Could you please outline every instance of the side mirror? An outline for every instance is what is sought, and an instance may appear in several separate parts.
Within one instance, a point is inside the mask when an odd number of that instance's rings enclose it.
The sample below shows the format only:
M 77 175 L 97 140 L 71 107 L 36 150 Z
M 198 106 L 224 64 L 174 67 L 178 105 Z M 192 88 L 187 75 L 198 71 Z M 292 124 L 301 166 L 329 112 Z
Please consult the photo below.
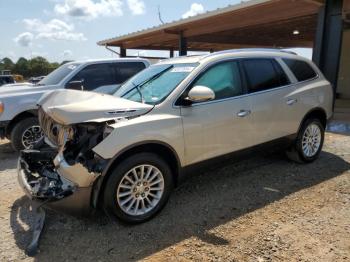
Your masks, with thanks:
M 187 99 L 186 100 L 193 102 L 202 102 L 209 101 L 215 99 L 215 93 L 209 88 L 205 86 L 195 86 L 189 91 Z
M 83 81 L 72 81 L 66 84 L 66 89 L 81 90 L 83 91 L 84 89 L 83 85 Z

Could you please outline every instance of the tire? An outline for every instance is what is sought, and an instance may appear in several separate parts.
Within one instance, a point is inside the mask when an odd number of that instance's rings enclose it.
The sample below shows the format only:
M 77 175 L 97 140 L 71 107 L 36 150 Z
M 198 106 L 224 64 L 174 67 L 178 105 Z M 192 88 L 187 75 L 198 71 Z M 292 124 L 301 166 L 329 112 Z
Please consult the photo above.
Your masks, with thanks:
M 10 137 L 11 142 L 12 146 L 15 151 L 20 151 L 24 149 L 28 149 L 32 147 L 25 145 L 22 141 L 23 136 L 24 136 L 26 131 L 31 128 L 35 128 L 32 130 L 34 130 L 36 135 L 34 135 L 33 140 L 37 141 L 41 139 L 38 138 L 39 134 L 35 132 L 38 130 L 40 131 L 40 136 L 42 137 L 42 133 L 40 128 L 39 125 L 38 119 L 35 117 L 29 117 L 31 118 L 26 118 L 16 123 L 11 132 Z M 35 142 L 33 142 L 34 146 Z
M 324 140 L 324 135 L 325 129 L 320 120 L 316 118 L 311 118 L 313 119 L 308 119 L 304 121 L 298 133 L 297 137 L 292 146 L 286 153 L 288 158 L 293 161 L 300 163 L 310 163 L 314 161 L 318 158 L 323 146 Z M 310 139 L 310 145 L 314 144 L 314 147 L 311 146 L 307 148 L 312 147 L 312 150 L 305 149 L 305 143 L 308 144 L 307 141 L 306 129 L 311 128 L 311 130 L 319 130 L 319 133 L 315 131 L 318 135 L 316 135 L 318 138 L 314 140 Z M 303 147 L 303 139 L 304 141 L 304 150 Z M 314 143 L 311 141 L 319 141 Z
M 173 188 L 173 178 L 171 170 L 166 162 L 162 158 L 155 154 L 145 152 L 147 153 L 138 153 L 127 158 L 114 168 L 106 183 L 103 194 L 103 205 L 106 211 L 126 223 L 133 224 L 145 222 L 155 216 L 165 205 Z M 141 180 L 141 165 L 144 165 L 144 179 Z M 129 211 L 125 211 L 132 201 L 137 201 L 130 207 Z M 137 172 L 137 179 L 135 178 L 133 170 L 135 167 Z M 153 191 L 156 188 L 162 188 L 163 192 Z M 151 186 L 151 184 L 162 180 L 164 181 Z M 132 179 L 133 183 L 126 179 L 127 176 Z M 131 200 L 123 205 L 123 204 L 129 197 Z M 156 194 L 159 198 L 154 198 L 151 196 Z M 139 184 L 134 181 L 145 181 Z M 156 176 L 153 180 L 149 180 L 154 176 Z M 146 178 L 147 174 L 149 175 L 147 180 Z M 150 174 L 147 172 L 151 169 Z M 160 174 L 156 175 L 159 170 Z M 126 189 L 125 190 L 125 186 L 130 188 Z M 124 194 L 128 195 L 121 197 Z M 142 201 L 144 204 L 142 207 Z

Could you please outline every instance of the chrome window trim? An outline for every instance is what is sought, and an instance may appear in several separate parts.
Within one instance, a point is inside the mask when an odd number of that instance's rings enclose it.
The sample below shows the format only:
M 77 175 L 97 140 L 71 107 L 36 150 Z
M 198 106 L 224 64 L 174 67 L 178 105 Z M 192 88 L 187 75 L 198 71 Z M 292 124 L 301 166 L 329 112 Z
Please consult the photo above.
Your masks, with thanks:
M 270 92 L 289 87 L 294 86 L 302 82 L 299 82 L 293 83 L 292 78 L 291 80 L 289 76 L 285 71 L 285 73 L 288 78 L 290 82 L 290 84 L 270 89 L 260 91 L 252 93 L 248 93 L 232 97 L 225 98 L 216 100 L 195 103 L 188 106 L 175 105 L 176 101 L 181 97 L 188 87 L 192 84 L 195 79 L 209 67 L 218 63 L 223 62 L 234 60 L 247 59 L 260 59 L 258 58 L 265 59 L 275 59 L 277 63 L 279 63 L 278 58 L 281 58 L 279 57 L 272 57 L 268 56 L 260 57 L 248 57 L 242 56 L 244 57 L 227 58 L 209 63 L 199 72 L 194 76 L 192 81 L 186 85 L 179 95 L 174 100 L 172 106 L 173 108 L 190 107 L 201 105 L 205 105 L 213 103 L 229 101 L 229 100 L 233 100 L 250 96 L 257 95 L 265 93 Z M 311 80 L 311 81 L 315 81 L 318 77 L 314 78 L 316 79 Z M 285 69 L 280 65 L 283 71 Z M 310 81 L 309 79 L 305 81 Z

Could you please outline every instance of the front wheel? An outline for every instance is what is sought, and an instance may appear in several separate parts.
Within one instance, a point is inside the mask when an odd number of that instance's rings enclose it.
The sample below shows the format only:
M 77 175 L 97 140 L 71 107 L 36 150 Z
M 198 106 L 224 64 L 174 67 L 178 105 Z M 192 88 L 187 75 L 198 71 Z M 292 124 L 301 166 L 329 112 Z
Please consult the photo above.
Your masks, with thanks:
M 31 149 L 38 141 L 42 139 L 43 135 L 42 129 L 40 128 L 39 123 L 37 118 L 33 117 L 29 117 L 22 120 L 17 123 L 16 123 L 11 132 L 10 137 L 11 143 L 14 150 L 19 151 L 25 149 Z
M 296 140 L 294 144 L 291 149 L 287 152 L 287 156 L 292 160 L 296 162 L 303 163 L 307 163 L 312 162 L 317 159 L 322 149 L 324 140 L 324 127 L 319 119 L 307 119 L 301 127 Z
M 112 172 L 106 184 L 104 195 L 104 205 L 107 210 L 121 220 L 128 223 L 141 223 L 146 221 L 154 216 L 165 206 L 173 187 L 173 179 L 171 171 L 167 163 L 160 157 L 152 153 L 139 153 L 122 161 Z

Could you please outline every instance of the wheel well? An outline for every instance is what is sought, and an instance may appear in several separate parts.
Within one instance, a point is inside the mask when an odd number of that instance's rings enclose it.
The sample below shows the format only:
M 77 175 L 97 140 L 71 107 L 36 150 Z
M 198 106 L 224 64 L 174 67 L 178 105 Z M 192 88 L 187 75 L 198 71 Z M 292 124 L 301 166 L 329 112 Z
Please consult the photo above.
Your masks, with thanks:
M 37 116 L 34 111 L 26 111 L 19 114 L 11 120 L 7 128 L 6 132 L 6 136 L 9 137 L 15 125 L 20 121 L 24 119 L 32 117 L 36 117 Z
M 317 108 L 307 113 L 303 120 L 303 122 L 308 119 L 312 118 L 316 118 L 320 120 L 324 128 L 326 128 L 327 122 L 327 118 L 326 114 L 324 110 L 320 108 Z
M 107 167 L 107 171 L 103 177 L 100 185 L 100 189 L 98 189 L 98 194 L 97 198 L 93 197 L 94 206 L 101 202 L 105 185 L 108 179 L 112 172 L 111 171 L 121 162 L 127 158 L 135 154 L 143 152 L 147 152 L 155 154 L 162 158 L 169 166 L 172 172 L 175 186 L 177 183 L 180 166 L 180 163 L 178 157 L 173 149 L 166 145 L 158 143 L 146 143 L 148 144 L 137 145 L 133 147 L 128 149 L 116 157 L 111 164 Z

